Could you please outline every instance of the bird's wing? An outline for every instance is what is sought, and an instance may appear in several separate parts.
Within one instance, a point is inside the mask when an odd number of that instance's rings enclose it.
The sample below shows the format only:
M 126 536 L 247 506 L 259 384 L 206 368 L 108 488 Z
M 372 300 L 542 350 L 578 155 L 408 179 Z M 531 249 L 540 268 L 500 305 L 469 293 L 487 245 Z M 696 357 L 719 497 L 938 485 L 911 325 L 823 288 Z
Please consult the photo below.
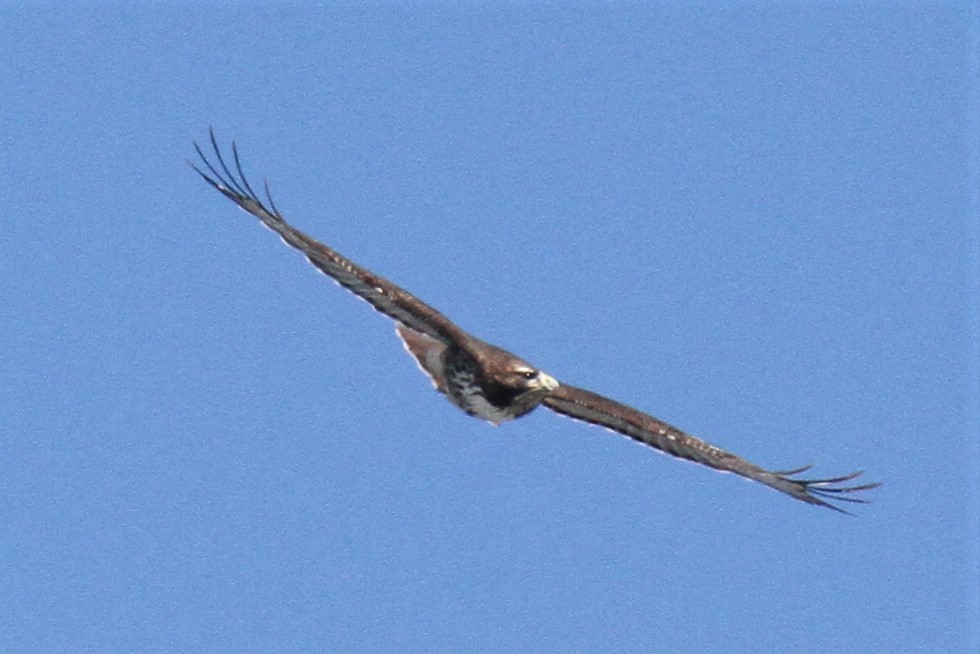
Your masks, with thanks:
M 877 487 L 877 483 L 850 486 L 846 484 L 860 475 L 861 471 L 839 477 L 823 479 L 802 479 L 793 477 L 807 470 L 809 466 L 793 470 L 778 472 L 764 469 L 686 433 L 668 424 L 628 406 L 586 390 L 563 384 L 543 399 L 543 403 L 553 411 L 576 419 L 607 428 L 674 456 L 712 467 L 717 470 L 731 472 L 764 484 L 807 503 L 828 507 L 837 511 L 846 512 L 825 500 L 865 503 L 865 499 L 849 496 L 853 493 Z
M 458 341 L 466 335 L 445 316 L 416 297 L 393 283 L 359 266 L 337 252 L 288 224 L 274 205 L 266 183 L 265 190 L 267 206 L 252 188 L 243 173 L 236 146 L 232 143 L 234 172 L 227 164 L 218 147 L 212 130 L 210 138 L 217 165 L 211 162 L 195 142 L 195 148 L 209 174 L 189 161 L 191 166 L 208 183 L 247 212 L 253 215 L 282 238 L 284 242 L 302 252 L 312 264 L 339 284 L 364 299 L 377 310 L 410 329 L 448 344 Z

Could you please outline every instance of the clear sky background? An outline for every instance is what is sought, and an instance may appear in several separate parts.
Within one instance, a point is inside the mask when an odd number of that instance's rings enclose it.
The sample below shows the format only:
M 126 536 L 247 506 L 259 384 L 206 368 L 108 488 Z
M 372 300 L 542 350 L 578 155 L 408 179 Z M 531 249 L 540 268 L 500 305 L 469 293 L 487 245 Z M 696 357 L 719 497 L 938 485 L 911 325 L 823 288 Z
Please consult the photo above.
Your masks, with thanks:
M 976 652 L 978 638 L 978 168 L 977 12 L 964 2 L 843 7 L 607 4 L 554 4 L 270 5 L 3 5 L 0 22 L 0 650 L 12 652 L 475 651 Z M 392 324 L 315 272 L 303 259 L 198 179 L 185 163 L 212 124 L 224 144 L 235 138 L 254 181 L 267 177 L 286 217 L 355 260 L 416 293 L 474 334 L 515 352 L 557 377 L 634 405 L 765 466 L 781 469 L 812 463 L 826 476 L 861 468 L 882 485 L 852 518 L 805 505 L 761 486 L 672 459 L 616 435 L 542 411 L 498 428 L 466 416 L 435 393 L 396 340 Z

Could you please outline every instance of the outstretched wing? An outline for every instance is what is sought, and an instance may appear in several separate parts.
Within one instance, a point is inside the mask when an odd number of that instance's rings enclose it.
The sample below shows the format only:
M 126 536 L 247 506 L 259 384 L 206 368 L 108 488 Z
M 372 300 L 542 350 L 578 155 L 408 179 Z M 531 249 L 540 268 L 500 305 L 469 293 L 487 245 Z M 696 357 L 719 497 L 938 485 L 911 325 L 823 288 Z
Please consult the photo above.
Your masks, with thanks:
M 395 284 L 359 266 L 335 251 L 288 224 L 277 209 L 265 184 L 266 205 L 252 188 L 243 173 L 236 145 L 232 143 L 234 172 L 230 169 L 221 153 L 212 130 L 210 136 L 217 167 L 205 155 L 198 144 L 194 144 L 198 154 L 210 175 L 192 163 L 189 164 L 205 181 L 279 235 L 285 243 L 301 251 L 313 265 L 341 285 L 370 303 L 375 309 L 413 330 L 448 344 L 464 339 L 466 335 L 442 314 Z
M 855 492 L 872 489 L 880 485 L 876 483 L 852 486 L 843 485 L 861 475 L 861 471 L 835 478 L 821 479 L 802 479 L 793 477 L 807 470 L 809 466 L 793 470 L 778 472 L 764 469 L 637 410 L 586 390 L 563 384 L 543 399 L 543 403 L 555 412 L 615 431 L 674 456 L 712 467 L 717 470 L 734 473 L 769 486 L 802 501 L 847 513 L 825 500 L 863 503 L 867 500 L 849 495 Z

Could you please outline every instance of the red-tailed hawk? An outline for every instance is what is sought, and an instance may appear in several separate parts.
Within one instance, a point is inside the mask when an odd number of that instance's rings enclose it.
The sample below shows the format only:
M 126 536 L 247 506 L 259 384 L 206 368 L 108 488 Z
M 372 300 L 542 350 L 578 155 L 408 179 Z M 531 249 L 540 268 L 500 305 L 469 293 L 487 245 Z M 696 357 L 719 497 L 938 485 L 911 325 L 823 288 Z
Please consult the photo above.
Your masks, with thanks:
M 874 488 L 880 484 L 847 485 L 863 473 L 859 471 L 838 477 L 819 479 L 798 478 L 809 466 L 787 471 L 766 470 L 635 409 L 592 392 L 563 383 L 507 351 L 477 339 L 413 295 L 389 281 L 369 271 L 288 224 L 274 205 L 266 183 L 264 203 L 244 176 L 236 145 L 232 143 L 234 172 L 224 160 L 212 130 L 211 141 L 216 161 L 213 165 L 195 142 L 195 148 L 209 174 L 191 164 L 205 181 L 279 235 L 289 245 L 303 253 L 315 267 L 395 321 L 398 336 L 440 393 L 468 414 L 498 424 L 523 416 L 542 404 L 552 411 L 614 431 L 669 454 L 756 481 L 804 502 L 845 512 L 827 500 L 867 502 L 852 494 Z

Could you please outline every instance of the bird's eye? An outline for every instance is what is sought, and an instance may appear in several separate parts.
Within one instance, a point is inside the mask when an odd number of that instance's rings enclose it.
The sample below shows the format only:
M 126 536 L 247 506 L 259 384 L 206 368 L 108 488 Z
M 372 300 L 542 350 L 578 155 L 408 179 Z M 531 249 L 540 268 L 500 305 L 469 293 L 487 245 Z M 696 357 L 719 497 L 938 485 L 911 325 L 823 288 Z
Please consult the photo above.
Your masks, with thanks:
M 527 380 L 532 380 L 538 376 L 538 372 L 531 370 L 526 370 L 519 373 Z

